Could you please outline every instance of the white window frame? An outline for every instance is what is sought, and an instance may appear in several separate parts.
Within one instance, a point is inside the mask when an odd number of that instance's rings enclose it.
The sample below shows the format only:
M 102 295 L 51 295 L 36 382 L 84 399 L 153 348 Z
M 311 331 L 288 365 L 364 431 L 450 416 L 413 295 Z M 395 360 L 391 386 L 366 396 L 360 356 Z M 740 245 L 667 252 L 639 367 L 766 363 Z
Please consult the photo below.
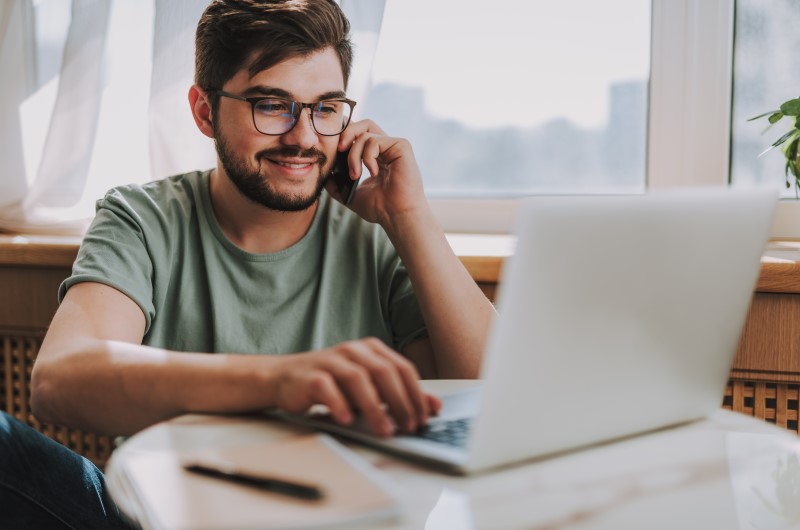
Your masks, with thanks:
M 651 63 L 650 67 L 646 180 L 647 187 L 653 189 L 684 186 L 726 186 L 729 180 L 733 41 L 734 27 L 734 0 L 652 0 Z M 520 199 L 429 199 L 440 224 L 449 232 L 484 233 L 511 233 Z M 781 200 L 771 235 L 775 238 L 800 238 L 800 200 Z M 28 61 L 21 73 L 29 89 L 36 84 L 32 47 L 26 47 Z M 31 3 L 23 1 L 28 35 L 33 35 Z
M 691 186 L 725 186 L 729 182 L 730 160 L 731 103 L 733 66 L 734 0 L 652 0 L 651 65 L 649 95 L 646 184 L 649 189 Z M 430 199 L 438 219 L 447 232 L 510 233 L 520 200 Z M 800 237 L 800 201 L 782 200 L 779 206 L 771 237 L 776 238 Z

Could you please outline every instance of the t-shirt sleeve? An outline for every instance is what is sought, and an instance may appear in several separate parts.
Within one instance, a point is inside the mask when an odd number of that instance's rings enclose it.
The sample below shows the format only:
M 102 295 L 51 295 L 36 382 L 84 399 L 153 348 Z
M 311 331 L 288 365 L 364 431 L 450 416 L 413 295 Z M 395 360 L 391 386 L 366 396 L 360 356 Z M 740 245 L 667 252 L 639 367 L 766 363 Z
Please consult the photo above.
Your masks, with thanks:
M 406 346 L 418 339 L 428 336 L 427 328 L 419 307 L 418 301 L 409 277 L 403 263 L 397 258 L 394 265 L 390 287 L 389 302 L 389 315 L 395 348 L 402 353 Z
M 128 200 L 117 191 L 112 190 L 102 199 L 97 202 L 96 215 L 82 242 L 70 276 L 60 285 L 58 296 L 60 304 L 70 287 L 81 282 L 97 282 L 113 287 L 130 298 L 140 306 L 146 318 L 146 334 L 155 315 L 152 283 L 153 265 L 142 228 L 143 222 Z

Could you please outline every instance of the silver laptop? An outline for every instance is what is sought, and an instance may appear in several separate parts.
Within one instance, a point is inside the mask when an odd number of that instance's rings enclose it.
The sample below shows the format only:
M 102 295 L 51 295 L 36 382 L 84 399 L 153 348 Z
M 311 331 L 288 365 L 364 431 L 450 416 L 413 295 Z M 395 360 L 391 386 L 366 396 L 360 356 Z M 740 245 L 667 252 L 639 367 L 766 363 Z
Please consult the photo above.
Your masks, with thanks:
M 461 473 L 470 473 L 537 457 L 546 456 L 701 418 L 719 407 L 758 273 L 777 198 L 775 189 L 716 189 L 656 192 L 635 196 L 538 197 L 525 200 L 518 217 L 516 252 L 504 269 L 498 297 L 498 313 L 484 355 L 480 388 L 445 396 L 442 411 L 419 436 L 403 435 L 381 440 L 362 428 L 342 427 L 316 415 L 293 416 L 278 412 L 277 416 L 332 432 L 392 452 Z M 469 431 L 465 440 L 457 437 L 462 426 Z

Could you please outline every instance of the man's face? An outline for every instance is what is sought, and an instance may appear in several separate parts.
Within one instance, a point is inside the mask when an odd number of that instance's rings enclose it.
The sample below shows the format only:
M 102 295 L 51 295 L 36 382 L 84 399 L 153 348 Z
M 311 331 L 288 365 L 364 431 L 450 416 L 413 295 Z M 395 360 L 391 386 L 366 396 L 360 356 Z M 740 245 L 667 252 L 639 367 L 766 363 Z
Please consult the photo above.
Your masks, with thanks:
M 251 106 L 243 101 L 221 97 L 213 123 L 216 149 L 224 171 L 242 194 L 250 200 L 274 210 L 283 211 L 300 211 L 309 208 L 318 198 L 324 186 L 325 178 L 335 158 L 338 136 L 329 137 L 317 135 L 311 123 L 308 109 L 304 109 L 292 131 L 279 136 L 264 135 L 256 130 L 253 123 Z M 338 57 L 331 48 L 304 57 L 291 58 L 250 78 L 246 68 L 240 71 L 221 88 L 227 92 L 246 97 L 267 96 L 287 97 L 300 102 L 315 102 L 321 99 L 344 96 L 344 82 Z

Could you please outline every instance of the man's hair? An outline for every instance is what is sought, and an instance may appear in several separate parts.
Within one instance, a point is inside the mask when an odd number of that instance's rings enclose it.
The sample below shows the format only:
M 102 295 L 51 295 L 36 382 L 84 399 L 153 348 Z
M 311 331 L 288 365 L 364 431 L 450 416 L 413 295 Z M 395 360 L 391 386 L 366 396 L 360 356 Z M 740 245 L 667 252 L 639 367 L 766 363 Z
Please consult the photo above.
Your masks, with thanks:
M 352 64 L 352 45 L 348 36 L 350 25 L 340 8 L 333 0 L 213 0 L 200 18 L 196 33 L 195 82 L 206 91 L 219 89 L 242 68 L 247 68 L 251 77 L 287 59 L 295 57 L 306 57 L 314 52 L 330 48 L 336 52 L 340 61 L 346 87 Z M 216 106 L 218 99 L 216 94 L 210 93 L 212 107 Z

